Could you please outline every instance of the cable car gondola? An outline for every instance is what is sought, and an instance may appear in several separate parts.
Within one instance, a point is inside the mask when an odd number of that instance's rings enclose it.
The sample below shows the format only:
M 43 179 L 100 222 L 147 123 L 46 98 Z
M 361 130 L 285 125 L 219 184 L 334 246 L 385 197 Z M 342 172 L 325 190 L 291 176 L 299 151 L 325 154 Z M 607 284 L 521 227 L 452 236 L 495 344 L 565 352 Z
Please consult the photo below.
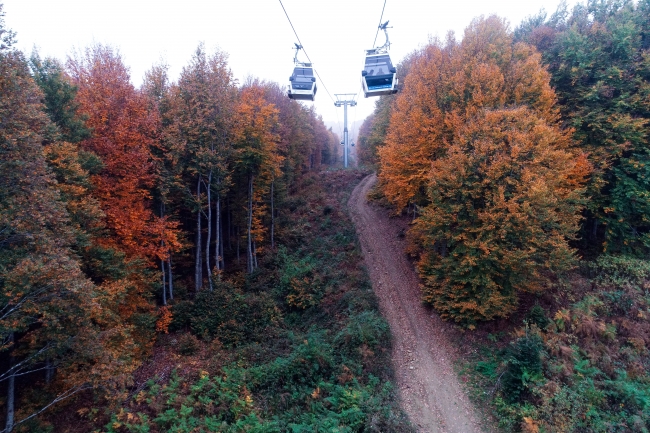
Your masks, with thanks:
M 397 71 L 391 61 L 388 51 L 390 44 L 387 31 L 388 21 L 378 27 L 385 32 L 386 40 L 384 45 L 380 47 L 366 50 L 366 54 L 364 67 L 361 79 L 365 97 L 374 96 L 388 95 L 397 93 L 397 84 L 398 86 Z
M 289 79 L 288 92 L 288 96 L 290 99 L 315 101 L 314 100 L 317 89 L 312 64 L 298 61 L 298 53 L 303 47 L 298 44 L 294 44 L 296 52 L 294 58 L 294 69 L 292 74 Z

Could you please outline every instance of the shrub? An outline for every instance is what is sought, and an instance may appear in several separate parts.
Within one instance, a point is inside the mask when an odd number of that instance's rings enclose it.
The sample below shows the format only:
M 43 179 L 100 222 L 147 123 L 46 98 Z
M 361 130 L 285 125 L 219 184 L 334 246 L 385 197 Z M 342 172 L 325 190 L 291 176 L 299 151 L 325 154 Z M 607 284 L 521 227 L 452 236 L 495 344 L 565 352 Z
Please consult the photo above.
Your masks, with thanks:
M 543 380 L 541 355 L 543 348 L 542 340 L 537 336 L 525 336 L 515 341 L 509 349 L 507 359 L 507 366 L 501 380 L 502 389 L 502 393 L 505 399 L 512 403 L 520 399 L 527 392 L 529 385 Z
M 631 285 L 632 286 L 641 286 L 645 282 L 650 279 L 650 261 L 633 257 L 627 256 L 601 255 L 595 262 L 583 262 L 581 267 L 586 274 L 600 284 L 610 284 L 619 287 Z
M 335 338 L 335 344 L 340 351 L 349 356 L 359 357 L 359 348 L 364 347 L 373 351 L 390 341 L 390 331 L 386 321 L 374 311 L 364 311 L 350 318 L 347 325 Z
M 527 316 L 528 323 L 536 325 L 540 329 L 544 330 L 549 323 L 550 319 L 546 316 L 546 311 L 538 304 L 535 304 L 528 313 Z
M 257 337 L 276 321 L 278 314 L 272 299 L 264 293 L 252 294 L 244 294 L 232 284 L 227 282 L 214 282 L 212 291 L 204 290 L 198 293 L 194 301 L 181 301 L 173 306 L 173 320 L 169 330 L 180 330 L 189 328 L 196 335 L 209 339 L 218 338 L 225 344 L 237 344 L 251 337 Z
M 318 304 L 323 294 L 323 287 L 322 278 L 316 268 L 317 259 L 310 255 L 302 256 L 299 254 L 289 255 L 283 247 L 279 252 L 281 265 L 279 270 L 280 278 L 277 290 L 289 307 L 304 310 Z
M 193 335 L 189 333 L 183 333 L 178 337 L 177 342 L 177 349 L 180 354 L 185 355 L 193 355 L 199 351 L 200 347 L 200 343 L 198 339 Z

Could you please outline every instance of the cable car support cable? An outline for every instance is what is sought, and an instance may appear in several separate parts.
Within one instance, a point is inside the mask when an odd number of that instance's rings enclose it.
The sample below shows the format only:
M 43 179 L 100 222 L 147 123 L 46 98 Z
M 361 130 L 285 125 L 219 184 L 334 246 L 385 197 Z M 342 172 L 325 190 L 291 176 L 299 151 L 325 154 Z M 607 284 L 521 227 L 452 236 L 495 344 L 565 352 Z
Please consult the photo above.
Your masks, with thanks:
M 281 0 L 279 1 L 284 12 L 295 35 L 299 45 L 302 46 L 302 49 L 309 62 L 313 64 L 300 39 L 285 8 Z M 314 72 L 315 72 L 328 95 L 333 102 L 336 102 L 330 93 L 325 84 L 323 80 L 320 76 L 317 69 L 314 68 Z
M 380 18 L 379 23 L 373 44 L 373 48 L 375 46 L 377 37 L 378 37 L 378 33 L 380 29 L 382 23 L 384 10 L 385 10 L 386 2 L 388 0 L 384 0 L 384 2 Z

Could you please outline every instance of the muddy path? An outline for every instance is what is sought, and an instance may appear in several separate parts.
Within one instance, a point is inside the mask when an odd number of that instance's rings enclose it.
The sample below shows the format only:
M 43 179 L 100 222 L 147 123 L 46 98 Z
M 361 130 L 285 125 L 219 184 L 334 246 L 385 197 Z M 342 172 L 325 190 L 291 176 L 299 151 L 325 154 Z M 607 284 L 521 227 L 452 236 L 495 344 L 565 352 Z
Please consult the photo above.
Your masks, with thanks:
M 418 432 L 471 433 L 481 433 L 477 415 L 458 381 L 452 365 L 453 348 L 447 338 L 448 325 L 421 303 L 418 278 L 404 251 L 404 240 L 399 237 L 400 228 L 390 222 L 386 211 L 366 201 L 367 193 L 377 180 L 375 174 L 365 177 L 354 190 L 348 203 L 360 241 L 365 261 L 369 271 L 373 287 L 379 299 L 382 313 L 389 323 L 393 339 L 392 360 L 402 405 Z

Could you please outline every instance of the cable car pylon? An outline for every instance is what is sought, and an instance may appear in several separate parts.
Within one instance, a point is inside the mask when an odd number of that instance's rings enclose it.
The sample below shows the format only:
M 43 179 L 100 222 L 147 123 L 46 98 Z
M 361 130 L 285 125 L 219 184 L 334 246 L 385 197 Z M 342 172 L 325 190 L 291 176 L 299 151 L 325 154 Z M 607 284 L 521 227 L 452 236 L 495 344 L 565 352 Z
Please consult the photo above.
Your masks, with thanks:
M 349 142 L 348 130 L 347 123 L 347 106 L 356 106 L 357 104 L 354 98 L 355 94 L 347 93 L 349 94 L 335 94 L 337 101 L 334 103 L 336 107 L 344 106 L 344 123 L 343 142 L 340 144 L 344 145 L 344 167 L 347 168 L 348 166 Z

